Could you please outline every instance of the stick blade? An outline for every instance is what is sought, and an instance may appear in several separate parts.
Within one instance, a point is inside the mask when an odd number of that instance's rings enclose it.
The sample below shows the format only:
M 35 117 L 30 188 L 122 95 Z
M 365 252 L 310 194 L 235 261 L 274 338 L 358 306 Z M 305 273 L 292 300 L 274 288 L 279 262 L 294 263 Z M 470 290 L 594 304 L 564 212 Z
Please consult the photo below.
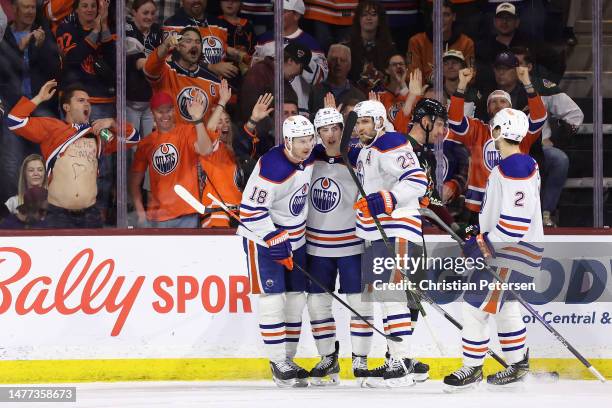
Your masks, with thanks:
M 403 339 L 401 337 L 397 336 L 389 335 L 384 336 L 389 340 L 390 340 L 394 342 L 403 342 Z
M 206 210 L 205 206 L 198 200 L 186 189 L 179 184 L 174 185 L 174 190 L 177 195 L 199 213 L 204 214 Z
M 356 123 L 357 119 L 357 115 L 353 110 L 349 114 L 343 129 L 343 132 L 341 140 L 340 149 L 343 154 L 348 152 L 350 142 L 354 127 Z

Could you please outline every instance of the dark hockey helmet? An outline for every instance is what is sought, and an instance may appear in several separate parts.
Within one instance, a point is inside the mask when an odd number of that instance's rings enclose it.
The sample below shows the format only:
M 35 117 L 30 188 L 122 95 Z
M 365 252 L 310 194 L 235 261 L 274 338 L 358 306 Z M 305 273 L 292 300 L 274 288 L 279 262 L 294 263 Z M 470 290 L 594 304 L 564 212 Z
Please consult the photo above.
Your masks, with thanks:
M 413 112 L 413 122 L 421 124 L 421 119 L 426 116 L 431 116 L 434 122 L 436 118 L 440 118 L 446 121 L 448 116 L 446 109 L 440 102 L 434 99 L 428 98 L 424 98 L 419 101 L 416 105 Z

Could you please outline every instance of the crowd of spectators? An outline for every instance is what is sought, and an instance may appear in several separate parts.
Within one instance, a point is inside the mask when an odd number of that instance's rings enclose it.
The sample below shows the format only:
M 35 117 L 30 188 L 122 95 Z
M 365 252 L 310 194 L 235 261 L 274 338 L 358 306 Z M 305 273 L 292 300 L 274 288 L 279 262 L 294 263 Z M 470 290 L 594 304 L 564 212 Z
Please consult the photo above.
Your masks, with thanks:
M 0 0 L 0 110 L 2 117 L 0 160 L 0 202 L 6 202 L 1 217 L 17 214 L 30 188 L 46 189 L 43 222 L 39 218 L 31 225 L 51 227 L 95 227 L 115 224 L 116 168 L 116 57 L 116 27 L 126 27 L 127 122 L 131 224 L 138 227 L 228 227 L 232 222 L 222 211 L 210 211 L 203 217 L 176 199 L 170 184 L 182 184 L 207 206 L 214 206 L 206 194 L 212 193 L 230 206 L 239 204 L 240 191 L 257 159 L 276 143 L 273 117 L 275 68 L 282 65 L 285 86 L 283 118 L 298 113 L 311 118 L 332 99 L 345 116 L 357 102 L 375 97 L 388 109 L 388 126 L 406 134 L 410 128 L 412 108 L 420 98 L 437 95 L 431 80 L 434 70 L 443 70 L 443 102 L 448 108 L 461 83 L 461 73 L 470 70 L 470 82 L 460 92 L 464 117 L 489 122 L 493 104 L 500 99 L 528 113 L 534 90 L 547 109 L 548 118 L 530 151 L 540 164 L 543 179 L 542 204 L 545 226 L 554 226 L 558 200 L 567 176 L 569 160 L 556 141 L 574 134 L 584 117 L 576 103 L 557 86 L 565 71 L 565 47 L 577 43 L 573 28 L 579 2 L 572 0 L 484 0 L 444 0 L 442 7 L 443 66 L 434 67 L 432 1 L 393 0 L 283 0 L 283 64 L 276 63 L 273 0 L 126 0 L 124 4 L 107 0 Z M 469 185 L 453 182 L 441 196 L 459 219 L 470 215 L 463 204 Z M 454 151 L 456 162 L 474 161 L 474 148 L 464 141 Z M 549 7 L 561 9 L 566 19 L 554 31 L 546 18 Z M 32 162 L 45 171 L 42 183 L 31 183 Z M 128 21 L 115 22 L 115 7 L 125 6 Z M 31 201 L 40 204 L 42 193 L 30 192 Z M 504 90 L 503 98 L 490 96 Z M 76 173 L 70 181 L 68 166 Z M 465 181 L 468 167 L 461 166 Z

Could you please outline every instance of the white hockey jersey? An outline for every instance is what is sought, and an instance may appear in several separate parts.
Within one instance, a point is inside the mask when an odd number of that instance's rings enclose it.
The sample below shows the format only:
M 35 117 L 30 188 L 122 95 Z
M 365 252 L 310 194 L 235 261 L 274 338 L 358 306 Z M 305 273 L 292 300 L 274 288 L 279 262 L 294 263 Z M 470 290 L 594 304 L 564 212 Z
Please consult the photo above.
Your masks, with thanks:
M 359 254 L 363 252 L 363 240 L 356 236 L 355 227 L 356 222 L 353 207 L 358 194 L 358 189 L 351 177 L 341 157 L 331 157 L 327 155 L 323 145 L 317 145 L 313 152 L 314 162 L 310 195 L 310 200 L 306 226 L 307 254 L 326 257 L 341 257 Z M 359 148 L 353 148 L 348 155 L 357 157 Z
M 514 154 L 502 160 L 491 172 L 488 179 L 479 219 L 481 233 L 488 232 L 488 238 L 493 242 L 542 242 L 544 236 L 541 216 L 540 193 L 540 177 L 537 162 L 527 154 Z
M 420 208 L 419 200 L 426 192 L 428 184 L 427 177 L 424 171 L 420 166 L 419 161 L 406 137 L 400 133 L 394 132 L 388 132 L 378 137 L 369 147 L 364 147 L 360 152 L 356 163 L 357 173 L 367 195 L 383 190 L 390 191 L 395 197 L 397 201 L 396 208 Z M 417 215 L 399 219 L 395 219 L 388 215 L 379 215 L 378 218 L 382 225 L 387 236 L 404 238 L 412 242 L 422 242 L 421 216 Z M 370 241 L 382 239 L 372 217 L 364 217 L 361 212 L 357 210 L 357 236 Z
M 248 181 L 243 193 L 240 208 L 240 220 L 252 231 L 262 238 L 279 227 L 289 232 L 292 248 L 297 249 L 305 244 L 305 236 L 306 218 L 308 210 L 308 197 L 313 167 L 312 155 L 308 160 L 298 164 L 291 163 L 284 152 L 284 145 L 273 148 L 261 157 L 257 163 Z M 241 225 L 237 232 L 238 236 L 243 234 L 244 229 Z

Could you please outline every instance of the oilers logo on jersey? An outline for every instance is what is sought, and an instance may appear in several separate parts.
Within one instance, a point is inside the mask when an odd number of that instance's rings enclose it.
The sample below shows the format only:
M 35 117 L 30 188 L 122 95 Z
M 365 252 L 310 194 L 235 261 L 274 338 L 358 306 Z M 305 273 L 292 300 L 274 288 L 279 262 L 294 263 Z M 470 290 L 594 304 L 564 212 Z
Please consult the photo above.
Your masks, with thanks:
M 177 167 L 179 159 L 179 154 L 177 148 L 173 145 L 169 143 L 163 143 L 153 152 L 152 159 L 152 163 L 153 167 L 158 173 L 162 175 L 166 175 L 170 173 Z
M 223 43 L 220 39 L 214 36 L 207 36 L 202 39 L 202 57 L 205 63 L 212 64 L 216 64 L 222 61 L 225 55 Z
M 492 171 L 494 167 L 498 165 L 501 159 L 501 156 L 499 152 L 495 147 L 495 143 L 493 139 L 491 139 L 485 143 L 483 147 L 483 160 L 485 164 L 489 171 Z
M 297 216 L 302 213 L 307 203 L 309 187 L 309 183 L 305 183 L 299 190 L 294 193 L 290 200 L 289 204 L 289 208 L 292 215 Z
M 311 203 L 316 210 L 323 213 L 327 213 L 332 211 L 337 207 L 341 200 L 341 190 L 338 184 L 333 179 L 326 177 L 321 177 L 313 182 L 311 194 Z
M 364 181 L 364 173 L 363 162 L 360 160 L 357 161 L 356 170 L 356 174 L 358 178 L 361 185 L 363 185 Z
M 208 96 L 201 88 L 191 86 L 183 88 L 178 94 L 177 97 L 177 103 L 179 110 L 180 115 L 184 120 L 191 121 L 192 119 L 187 109 L 189 104 L 195 97 L 198 94 L 202 95 L 203 102 L 204 106 L 204 112 L 208 111 L 208 107 L 209 101 Z
M 398 103 L 394 103 L 389 107 L 388 112 L 388 116 L 391 122 L 394 122 L 399 112 L 403 107 L 403 102 L 396 102 Z

